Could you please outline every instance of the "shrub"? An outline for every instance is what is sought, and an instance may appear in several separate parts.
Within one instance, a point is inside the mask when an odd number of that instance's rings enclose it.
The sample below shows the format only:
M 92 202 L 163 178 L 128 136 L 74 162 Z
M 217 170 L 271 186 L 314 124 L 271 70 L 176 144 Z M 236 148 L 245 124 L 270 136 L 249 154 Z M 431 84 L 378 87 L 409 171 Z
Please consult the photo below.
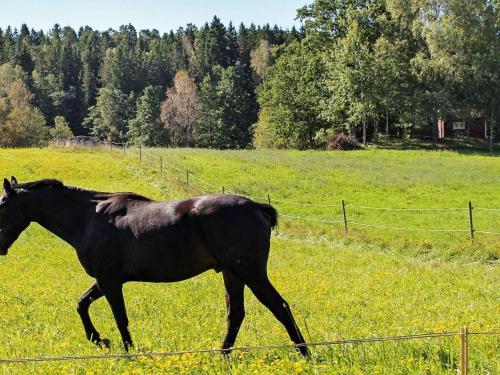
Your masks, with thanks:
M 74 136 L 72 131 L 69 125 L 64 118 L 65 117 L 60 116 L 56 116 L 54 120 L 55 124 L 54 128 L 50 129 L 50 135 L 52 140 L 63 140 L 72 139 Z
M 335 135 L 326 137 L 327 145 L 327 150 L 337 150 L 346 151 L 364 149 L 362 145 L 358 142 L 356 138 L 342 134 Z

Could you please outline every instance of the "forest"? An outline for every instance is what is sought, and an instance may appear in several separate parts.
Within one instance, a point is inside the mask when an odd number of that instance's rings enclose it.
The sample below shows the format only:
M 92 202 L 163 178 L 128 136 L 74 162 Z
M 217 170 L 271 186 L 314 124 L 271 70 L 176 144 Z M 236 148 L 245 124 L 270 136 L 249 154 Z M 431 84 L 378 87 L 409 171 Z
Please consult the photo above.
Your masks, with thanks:
M 366 142 L 393 135 L 408 136 L 426 135 L 436 139 L 438 119 L 464 121 L 467 127 L 476 118 L 484 119 L 495 137 L 500 115 L 500 16 L 498 0 L 473 0 L 466 2 L 455 0 L 316 0 L 296 11 L 301 28 L 284 29 L 280 27 L 224 24 L 216 16 L 201 27 L 192 24 L 163 34 L 156 30 L 136 30 L 132 24 L 102 31 L 86 26 L 76 30 L 56 24 L 49 30 L 34 30 L 24 23 L 19 29 L 9 26 L 0 31 L 0 147 L 20 147 L 44 145 L 52 139 L 62 139 L 80 135 L 90 135 L 100 140 L 148 146 L 193 147 L 236 149 L 259 147 L 308 149 L 325 147 L 330 136 L 347 134 Z

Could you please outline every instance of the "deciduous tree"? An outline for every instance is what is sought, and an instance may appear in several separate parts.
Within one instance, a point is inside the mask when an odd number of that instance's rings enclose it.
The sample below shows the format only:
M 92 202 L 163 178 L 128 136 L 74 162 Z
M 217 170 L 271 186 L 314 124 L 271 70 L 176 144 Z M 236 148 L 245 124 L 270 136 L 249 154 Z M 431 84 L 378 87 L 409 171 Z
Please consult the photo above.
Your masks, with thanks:
M 195 145 L 194 134 L 199 121 L 200 109 L 198 98 L 198 91 L 194 81 L 185 70 L 179 70 L 175 76 L 173 86 L 166 91 L 166 98 L 161 104 L 161 120 L 167 130 L 171 144 L 175 146 L 191 146 Z

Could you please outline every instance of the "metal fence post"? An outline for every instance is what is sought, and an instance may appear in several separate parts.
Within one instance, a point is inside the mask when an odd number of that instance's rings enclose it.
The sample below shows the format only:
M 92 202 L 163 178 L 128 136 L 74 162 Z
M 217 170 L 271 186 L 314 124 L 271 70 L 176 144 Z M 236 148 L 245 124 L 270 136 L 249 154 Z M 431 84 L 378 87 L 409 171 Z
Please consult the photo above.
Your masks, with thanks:
M 470 201 L 468 202 L 469 214 L 470 234 L 471 241 L 472 240 L 474 240 L 474 234 L 473 217 L 473 207 L 471 202 Z
M 160 158 L 160 173 L 163 174 L 163 160 L 161 155 Z
M 468 330 L 467 326 L 462 326 L 460 330 L 460 374 L 463 375 L 467 375 L 468 373 Z
M 271 195 L 267 194 L 268 202 L 269 205 L 271 205 L 271 201 L 270 196 Z
M 225 189 L 223 185 L 221 190 L 223 194 L 225 193 Z
M 142 162 L 142 148 L 140 144 L 139 147 L 139 162 Z
M 345 202 L 346 201 L 342 200 L 342 205 L 343 219 L 344 223 L 345 233 L 348 234 L 348 224 L 346 215 Z
M 189 186 L 189 170 L 186 170 L 186 182 Z

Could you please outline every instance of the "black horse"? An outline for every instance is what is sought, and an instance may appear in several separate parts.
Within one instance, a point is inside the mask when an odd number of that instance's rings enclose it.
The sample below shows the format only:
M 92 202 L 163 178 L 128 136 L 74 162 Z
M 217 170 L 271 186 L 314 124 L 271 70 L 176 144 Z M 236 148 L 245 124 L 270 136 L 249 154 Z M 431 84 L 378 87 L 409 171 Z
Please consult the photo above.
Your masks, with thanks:
M 9 248 L 31 222 L 36 222 L 74 247 L 84 270 L 97 281 L 79 299 L 77 307 L 88 339 L 100 346 L 109 344 L 108 340 L 102 339 L 92 323 L 89 314 L 90 304 L 104 295 L 111 308 L 126 351 L 132 344 L 122 290 L 122 284 L 129 281 L 172 282 L 188 279 L 211 269 L 222 271 L 226 292 L 227 318 L 227 333 L 222 347 L 228 354 L 233 345 L 244 317 L 244 286 L 248 286 L 257 297 L 285 327 L 298 350 L 304 355 L 310 354 L 287 303 L 269 281 L 266 268 L 269 253 L 271 229 L 277 224 L 277 211 L 269 205 L 257 203 L 243 197 L 231 195 L 208 195 L 175 202 L 157 202 L 133 193 L 103 193 L 65 186 L 58 180 L 43 180 L 20 184 L 13 176 L 11 181 L 4 179 L 4 191 L 0 201 L 0 255 L 6 255 Z

